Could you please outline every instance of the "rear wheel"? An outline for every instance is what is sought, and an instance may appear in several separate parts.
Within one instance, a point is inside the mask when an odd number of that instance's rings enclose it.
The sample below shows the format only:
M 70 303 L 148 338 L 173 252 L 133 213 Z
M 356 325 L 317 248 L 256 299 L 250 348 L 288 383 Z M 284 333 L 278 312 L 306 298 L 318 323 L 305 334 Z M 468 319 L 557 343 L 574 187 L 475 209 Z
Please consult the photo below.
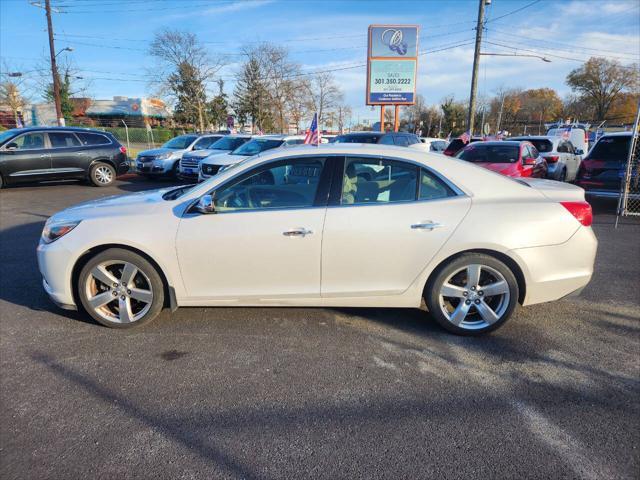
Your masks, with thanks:
M 113 166 L 109 164 L 100 162 L 92 166 L 90 172 L 90 179 L 91 183 L 95 186 L 101 187 L 105 187 L 111 185 L 115 180 L 116 176 L 116 172 Z
M 439 324 L 450 332 L 461 335 L 479 335 L 496 329 L 506 322 L 511 315 L 516 305 L 518 297 L 518 286 L 516 278 L 507 265 L 495 258 L 484 254 L 464 254 L 441 267 L 425 288 L 424 298 L 430 313 Z
M 77 293 L 83 308 L 94 320 L 106 326 L 114 328 L 127 328 L 148 323 L 156 317 L 161 310 L 164 302 L 164 287 L 160 275 L 154 266 L 141 256 L 126 249 L 107 249 L 94 257 L 81 269 L 77 286 Z

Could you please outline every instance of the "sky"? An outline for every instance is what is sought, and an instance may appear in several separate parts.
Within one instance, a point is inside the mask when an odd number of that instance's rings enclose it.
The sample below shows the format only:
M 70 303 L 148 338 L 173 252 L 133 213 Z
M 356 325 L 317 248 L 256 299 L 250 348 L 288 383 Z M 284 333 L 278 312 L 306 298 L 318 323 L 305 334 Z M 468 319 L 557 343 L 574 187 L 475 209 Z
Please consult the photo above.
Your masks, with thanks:
M 116 95 L 133 97 L 152 96 L 153 59 L 146 52 L 155 32 L 165 28 L 187 30 L 197 35 L 213 56 L 219 56 L 227 64 L 218 72 L 224 80 L 227 93 L 232 94 L 235 74 L 240 68 L 240 49 L 255 42 L 268 41 L 289 48 L 291 59 L 300 64 L 303 72 L 332 70 L 337 82 L 345 94 L 345 103 L 353 108 L 353 121 L 367 119 L 375 121 L 379 114 L 365 105 L 366 77 L 367 28 L 371 24 L 419 24 L 420 28 L 417 92 L 425 97 L 427 103 L 436 104 L 450 94 L 461 100 L 469 97 L 478 0 L 357 1 L 319 0 L 52 0 L 56 50 L 70 47 L 74 51 L 61 53 L 58 58 L 71 63 L 92 98 L 108 99 Z M 566 74 L 592 56 L 604 56 L 627 65 L 640 62 L 640 0 L 493 0 L 487 10 L 482 52 L 545 56 L 551 63 L 527 56 L 482 56 L 477 89 L 481 96 L 493 96 L 500 87 L 555 88 L 562 97 L 571 92 L 565 83 Z M 33 76 L 47 66 L 48 44 L 44 10 L 25 0 L 0 0 L 0 64 L 3 70 L 20 71 Z

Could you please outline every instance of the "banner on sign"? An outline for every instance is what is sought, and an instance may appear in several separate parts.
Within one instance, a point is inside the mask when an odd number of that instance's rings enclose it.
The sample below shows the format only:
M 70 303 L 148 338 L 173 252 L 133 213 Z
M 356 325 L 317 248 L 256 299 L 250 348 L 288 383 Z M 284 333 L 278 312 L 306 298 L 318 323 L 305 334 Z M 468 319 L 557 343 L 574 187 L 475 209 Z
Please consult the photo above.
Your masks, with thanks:
M 383 105 L 387 104 L 396 105 L 409 105 L 415 103 L 419 26 L 403 25 L 370 25 L 369 30 L 369 38 L 367 72 L 367 93 L 366 104 L 371 105 Z

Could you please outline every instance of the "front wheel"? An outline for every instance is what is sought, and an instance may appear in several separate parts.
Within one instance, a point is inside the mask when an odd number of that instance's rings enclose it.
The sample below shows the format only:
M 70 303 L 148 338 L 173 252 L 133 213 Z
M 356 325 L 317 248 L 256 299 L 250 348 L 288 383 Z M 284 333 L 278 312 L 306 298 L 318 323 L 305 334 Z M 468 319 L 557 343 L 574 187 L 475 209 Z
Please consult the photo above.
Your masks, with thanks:
M 506 322 L 515 308 L 519 294 L 517 280 L 509 267 L 497 259 L 487 254 L 463 254 L 441 267 L 425 288 L 424 299 L 431 315 L 442 327 L 453 333 L 461 335 L 479 335 L 496 329 Z
M 151 263 L 141 256 L 128 250 L 113 248 L 100 253 L 88 261 L 80 273 L 77 286 L 77 293 L 83 308 L 92 318 L 103 325 L 114 328 L 128 328 L 147 323 L 154 319 L 162 309 L 164 301 L 164 292 L 163 283 L 159 273 Z
M 101 187 L 105 187 L 111 185 L 115 180 L 116 176 L 116 172 L 113 166 L 109 164 L 100 162 L 92 166 L 91 168 L 89 177 L 91 182 L 94 186 Z

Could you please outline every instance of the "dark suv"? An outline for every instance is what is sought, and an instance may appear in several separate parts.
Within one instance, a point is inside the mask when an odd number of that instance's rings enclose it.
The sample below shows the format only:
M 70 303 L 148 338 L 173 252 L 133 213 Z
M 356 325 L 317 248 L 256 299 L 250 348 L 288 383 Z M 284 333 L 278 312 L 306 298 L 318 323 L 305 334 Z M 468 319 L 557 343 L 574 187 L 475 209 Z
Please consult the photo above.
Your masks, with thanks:
M 379 132 L 353 132 L 346 134 L 340 135 L 336 137 L 333 143 L 357 143 L 380 144 L 403 146 L 408 146 L 421 143 L 420 138 L 414 134 L 403 132 L 391 132 L 387 133 Z
M 10 130 L 0 133 L 0 188 L 7 184 L 26 182 L 68 179 L 88 179 L 93 185 L 101 187 L 112 184 L 117 175 L 128 172 L 129 164 L 125 148 L 110 133 L 91 129 L 64 127 L 29 127 Z

